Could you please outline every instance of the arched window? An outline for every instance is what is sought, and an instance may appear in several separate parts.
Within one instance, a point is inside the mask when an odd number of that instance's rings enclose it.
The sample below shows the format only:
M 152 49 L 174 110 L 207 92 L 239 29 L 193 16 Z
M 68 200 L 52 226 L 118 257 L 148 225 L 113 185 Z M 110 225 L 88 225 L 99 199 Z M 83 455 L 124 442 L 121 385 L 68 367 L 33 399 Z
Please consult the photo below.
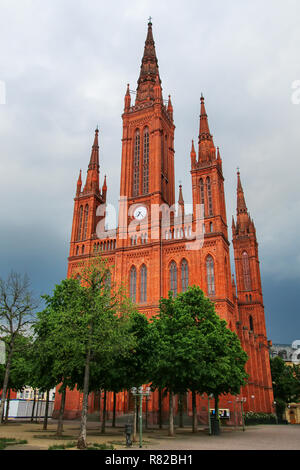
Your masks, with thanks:
M 253 320 L 253 318 L 250 314 L 249 319 L 249 323 L 250 331 L 254 331 Z
M 214 267 L 214 263 L 213 258 L 209 255 L 206 260 L 206 267 L 207 279 L 208 295 L 215 295 L 215 282 Z
M 140 302 L 145 303 L 147 300 L 147 269 L 145 265 L 143 265 L 140 272 Z
M 211 182 L 209 177 L 208 176 L 206 181 L 207 185 L 207 189 L 208 205 L 208 213 L 210 216 L 213 215 L 212 195 L 211 188 Z
M 202 177 L 199 182 L 200 188 L 200 204 L 204 205 L 203 206 L 203 215 L 205 215 L 205 207 L 204 190 L 204 183 Z
M 83 221 L 83 207 L 81 204 L 79 214 L 79 222 L 77 236 L 77 240 L 80 241 L 81 239 L 82 219 Z
M 143 140 L 143 194 L 147 194 L 149 191 L 149 129 L 145 127 L 144 131 Z
M 213 233 L 213 222 L 210 222 L 210 233 Z
M 111 290 L 111 272 L 108 272 L 105 278 L 104 283 L 105 289 L 109 291 Z
M 184 259 L 181 264 L 181 276 L 182 292 L 186 292 L 188 288 L 189 282 L 189 277 L 188 264 L 186 260 Z
M 243 276 L 244 280 L 244 287 L 246 291 L 250 291 L 251 289 L 251 278 L 250 271 L 249 258 L 247 252 L 244 252 L 242 255 Z
M 133 181 L 133 196 L 137 196 L 139 194 L 139 190 L 140 164 L 140 133 L 138 129 L 135 134 L 134 143 L 134 150 Z
M 84 244 L 83 246 L 82 244 L 82 254 L 84 254 L 85 248 Z
M 80 254 L 79 253 L 79 246 L 77 246 L 76 251 L 76 255 Z
M 84 217 L 84 225 L 83 236 L 83 240 L 85 240 L 87 236 L 87 228 L 88 220 L 89 206 L 87 205 L 85 206 Z
M 173 260 L 170 266 L 170 289 L 173 294 L 174 297 L 176 297 L 177 293 L 177 266 L 175 262 Z
M 133 301 L 131 302 L 136 302 L 136 285 L 137 275 L 136 268 L 133 266 L 130 271 L 130 299 Z

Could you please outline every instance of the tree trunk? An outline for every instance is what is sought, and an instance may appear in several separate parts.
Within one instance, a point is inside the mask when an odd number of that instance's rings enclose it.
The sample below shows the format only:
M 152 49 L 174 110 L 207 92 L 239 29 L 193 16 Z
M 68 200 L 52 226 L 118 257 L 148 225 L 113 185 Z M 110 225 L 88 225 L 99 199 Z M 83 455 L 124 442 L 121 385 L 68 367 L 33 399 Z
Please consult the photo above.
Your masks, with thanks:
M 106 399 L 107 393 L 105 389 L 104 391 L 103 403 L 102 418 L 102 422 L 101 433 L 105 433 L 106 419 Z
M 63 418 L 65 405 L 66 393 L 66 389 L 65 387 L 61 395 L 61 404 L 60 408 L 58 421 L 56 434 L 57 436 L 61 436 L 63 431 Z
M 9 348 L 9 350 L 6 367 L 5 372 L 4 380 L 2 388 L 2 397 L 0 405 L 0 423 L 1 425 L 4 421 L 4 406 L 7 393 L 9 379 L 11 364 L 13 353 L 13 351 L 14 343 L 12 342 Z
M 11 389 L 9 387 L 8 392 L 6 403 L 6 407 L 5 420 L 4 423 L 5 421 L 5 425 L 8 421 L 9 412 L 10 400 Z
M 215 403 L 215 419 L 219 421 L 219 397 L 218 395 L 214 395 Z
M 81 416 L 81 420 L 80 433 L 78 438 L 77 447 L 79 449 L 86 449 L 87 447 L 86 439 L 87 425 L 88 404 L 89 388 L 90 365 L 90 347 L 87 353 L 85 367 L 84 379 L 83 396 L 83 400 Z
M 183 393 L 180 393 L 179 396 L 179 427 L 182 428 L 184 427 L 183 420 Z
M 136 442 L 137 430 L 137 398 L 138 397 L 134 396 L 134 408 L 133 425 L 133 439 L 132 437 L 133 442 Z
M 113 392 L 113 412 L 112 423 L 112 427 L 115 428 L 116 426 L 116 392 Z
M 192 403 L 193 421 L 192 432 L 195 433 L 198 431 L 198 423 L 197 414 L 196 397 L 196 392 L 194 391 L 192 391 Z
M 158 390 L 159 396 L 159 429 L 162 429 L 162 390 L 160 389 Z
M 49 403 L 49 397 L 50 393 L 48 389 L 46 393 L 46 398 L 45 415 L 44 419 L 43 428 L 45 430 L 47 430 L 48 419 Z
M 169 436 L 174 436 L 174 418 L 173 393 L 171 390 L 169 393 Z
M 34 414 L 36 402 L 36 389 L 34 389 L 34 397 L 32 411 L 31 418 L 31 422 L 35 421 L 34 420 Z

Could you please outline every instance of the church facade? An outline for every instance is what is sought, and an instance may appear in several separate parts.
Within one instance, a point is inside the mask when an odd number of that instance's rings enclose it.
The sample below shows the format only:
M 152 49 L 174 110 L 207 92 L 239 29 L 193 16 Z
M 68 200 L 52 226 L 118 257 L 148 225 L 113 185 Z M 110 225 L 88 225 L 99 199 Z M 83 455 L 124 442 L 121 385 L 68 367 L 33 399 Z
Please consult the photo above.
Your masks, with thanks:
M 100 190 L 99 133 L 96 129 L 86 180 L 82 181 L 81 171 L 77 184 L 68 265 L 68 277 L 75 276 L 81 263 L 101 253 L 112 267 L 112 282 L 118 286 L 125 284 L 128 294 L 142 312 L 149 317 L 157 312 L 160 298 L 167 297 L 169 290 L 175 295 L 186 290 L 189 285 L 198 285 L 215 304 L 216 311 L 239 336 L 242 346 L 249 356 L 246 369 L 250 377 L 247 385 L 241 392 L 241 397 L 245 397 L 244 410 L 273 413 L 273 398 L 260 271 L 256 229 L 247 209 L 239 171 L 237 177 L 237 216 L 232 221 L 232 233 L 235 263 L 235 278 L 231 272 L 228 227 L 227 223 L 222 164 L 219 148 L 215 147 L 209 125 L 203 95 L 201 105 L 198 146 L 192 141 L 190 156 L 190 167 L 193 203 L 192 214 L 186 213 L 181 185 L 176 205 L 174 169 L 174 124 L 171 98 L 163 99 L 161 81 L 152 30 L 152 22 L 149 23 L 137 89 L 133 94 L 127 86 L 122 118 L 123 124 L 119 217 L 117 230 L 105 231 L 105 210 L 107 202 L 107 187 L 106 176 Z M 80 415 L 82 396 L 77 390 L 67 392 L 65 417 L 75 418 Z M 117 413 L 128 412 L 130 400 L 126 391 L 117 396 Z M 158 394 L 153 393 L 147 405 L 149 411 L 154 417 L 158 407 Z M 234 411 L 236 400 L 227 397 L 220 401 L 220 407 Z M 90 394 L 89 412 L 98 411 L 98 399 Z M 199 396 L 197 406 L 204 412 L 207 399 Z M 187 393 L 185 404 L 186 411 L 191 410 L 191 399 Z M 107 404 L 108 410 L 112 410 L 112 394 L 108 394 Z M 60 394 L 56 394 L 55 410 L 59 409 Z

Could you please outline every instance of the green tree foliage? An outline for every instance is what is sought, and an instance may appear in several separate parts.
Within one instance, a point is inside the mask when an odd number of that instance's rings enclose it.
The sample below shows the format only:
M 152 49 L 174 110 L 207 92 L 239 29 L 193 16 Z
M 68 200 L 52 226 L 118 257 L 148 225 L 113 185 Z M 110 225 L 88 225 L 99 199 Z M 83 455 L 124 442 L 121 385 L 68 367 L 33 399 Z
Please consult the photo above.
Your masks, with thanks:
M 238 394 L 247 377 L 245 366 L 248 357 L 243 350 L 236 334 L 227 328 L 226 322 L 217 315 L 213 303 L 207 298 L 199 287 L 195 286 L 189 288 L 187 292 L 179 294 L 174 300 L 171 293 L 168 299 L 162 299 L 160 303 L 160 312 L 154 321 L 158 339 L 156 349 L 156 355 L 157 359 L 154 370 L 153 386 L 165 388 L 172 394 L 183 392 L 188 389 L 195 393 L 202 393 L 213 394 L 215 398 L 216 415 L 218 418 L 218 403 L 220 395 L 228 393 Z M 170 426 L 169 433 L 173 435 L 172 413 L 170 413 Z M 172 399 L 169 403 L 172 407 Z
M 300 387 L 299 366 L 293 365 L 293 367 L 286 364 L 281 357 L 278 356 L 270 359 L 273 386 L 274 398 L 276 402 L 276 412 L 279 419 L 281 420 L 286 407 L 288 403 L 297 402 L 300 397 Z

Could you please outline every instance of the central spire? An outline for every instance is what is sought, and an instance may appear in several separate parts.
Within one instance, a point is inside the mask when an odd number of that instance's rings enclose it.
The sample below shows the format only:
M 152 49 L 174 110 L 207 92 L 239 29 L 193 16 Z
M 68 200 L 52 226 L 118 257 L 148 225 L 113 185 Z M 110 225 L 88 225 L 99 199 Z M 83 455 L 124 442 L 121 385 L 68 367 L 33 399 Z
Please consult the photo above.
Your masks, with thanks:
M 200 115 L 199 138 L 198 142 L 199 148 L 199 162 L 206 162 L 211 161 L 215 159 L 215 149 L 213 140 L 213 136 L 211 135 L 208 123 L 208 119 L 205 106 L 204 99 L 203 95 L 201 94 L 200 104 L 201 102 L 200 111 Z
M 151 19 L 149 19 L 148 26 L 147 36 L 146 38 L 139 79 L 138 80 L 138 84 L 136 98 L 136 104 L 150 100 L 153 101 L 155 100 L 154 86 L 157 81 L 159 82 L 159 86 L 161 86 L 161 81 L 159 75 L 159 70 L 157 56 L 156 58 L 155 43 L 153 37 L 152 28 L 152 24 Z

